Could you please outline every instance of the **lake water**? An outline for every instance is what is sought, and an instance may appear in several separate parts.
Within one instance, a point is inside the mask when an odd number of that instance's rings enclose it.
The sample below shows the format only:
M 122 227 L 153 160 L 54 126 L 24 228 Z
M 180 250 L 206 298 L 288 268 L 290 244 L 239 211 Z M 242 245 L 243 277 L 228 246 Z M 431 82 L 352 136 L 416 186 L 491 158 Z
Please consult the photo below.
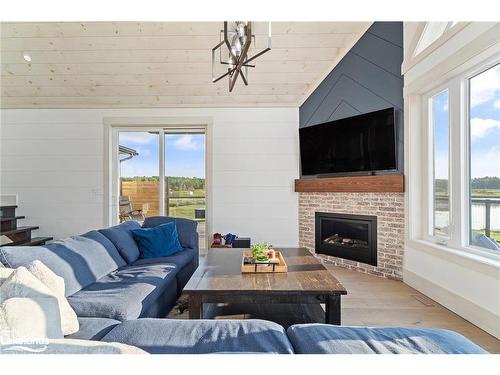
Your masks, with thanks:
M 486 213 L 485 205 L 479 204 L 472 204 L 472 229 L 476 230 L 480 230 L 485 228 L 485 211 Z M 500 205 L 492 205 L 490 209 L 490 229 L 496 231 L 500 231 Z M 441 228 L 445 226 L 448 221 L 449 212 L 441 211 L 436 211 L 436 226 Z

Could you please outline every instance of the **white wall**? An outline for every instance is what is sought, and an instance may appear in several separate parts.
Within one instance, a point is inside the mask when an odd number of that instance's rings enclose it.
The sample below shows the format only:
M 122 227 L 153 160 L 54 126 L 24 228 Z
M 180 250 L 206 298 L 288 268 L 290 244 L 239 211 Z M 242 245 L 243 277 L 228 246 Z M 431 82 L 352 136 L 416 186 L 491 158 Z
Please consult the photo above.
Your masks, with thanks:
M 104 209 L 105 144 L 103 117 L 188 117 L 199 116 L 212 118 L 211 132 L 212 153 L 212 228 L 216 231 L 251 236 L 253 241 L 269 241 L 275 245 L 298 246 L 298 196 L 293 190 L 293 180 L 298 177 L 299 160 L 298 153 L 298 108 L 293 108 L 226 109 L 126 109 L 122 110 L 90 109 L 60 110 L 56 109 L 2 110 L 0 153 L 1 159 L 0 194 L 18 194 L 19 214 L 28 217 L 23 223 L 41 225 L 37 235 L 50 235 L 60 238 L 105 226 Z
M 488 257 L 459 248 L 441 246 L 425 240 L 424 231 L 425 200 L 426 188 L 423 184 L 424 166 L 422 162 L 426 160 L 424 132 L 425 124 L 422 118 L 422 94 L 478 64 L 500 53 L 499 35 L 500 23 L 462 23 L 453 35 L 444 36 L 430 46 L 432 51 L 424 51 L 424 56 L 412 58 L 412 51 L 404 51 L 408 59 L 403 65 L 405 69 L 405 132 L 406 216 L 406 234 L 403 278 L 405 282 L 496 337 L 500 338 L 500 263 L 497 259 Z M 405 49 L 414 41 L 418 40 L 416 33 L 419 29 L 415 23 L 405 23 Z

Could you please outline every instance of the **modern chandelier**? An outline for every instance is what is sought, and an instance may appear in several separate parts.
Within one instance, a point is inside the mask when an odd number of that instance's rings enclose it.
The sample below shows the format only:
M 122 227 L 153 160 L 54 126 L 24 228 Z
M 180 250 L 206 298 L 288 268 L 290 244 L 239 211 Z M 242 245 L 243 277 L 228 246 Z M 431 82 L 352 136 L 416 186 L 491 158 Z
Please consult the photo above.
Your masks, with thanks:
M 271 22 L 268 23 L 267 48 L 255 54 L 255 36 L 252 32 L 252 22 L 248 21 L 240 21 L 224 22 L 224 23 L 224 29 L 220 31 L 220 41 L 212 50 L 212 82 L 215 83 L 227 76 L 229 77 L 229 91 L 232 91 L 239 76 L 241 77 L 245 85 L 248 85 L 248 68 L 254 68 L 256 63 L 250 64 L 254 60 L 271 49 Z M 216 75 L 215 71 L 218 64 L 224 65 L 227 71 L 219 76 Z

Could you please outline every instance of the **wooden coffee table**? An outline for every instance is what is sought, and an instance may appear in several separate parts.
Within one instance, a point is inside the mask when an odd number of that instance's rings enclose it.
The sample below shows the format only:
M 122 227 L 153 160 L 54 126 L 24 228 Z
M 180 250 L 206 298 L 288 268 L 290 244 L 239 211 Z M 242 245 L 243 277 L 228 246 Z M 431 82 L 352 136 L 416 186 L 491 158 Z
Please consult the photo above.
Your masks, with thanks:
M 248 249 L 232 249 L 210 249 L 207 255 L 184 289 L 184 293 L 189 296 L 189 319 L 199 319 L 203 317 L 203 303 L 226 303 L 245 304 L 249 303 L 268 304 L 278 303 L 295 304 L 326 304 L 325 323 L 341 325 L 341 296 L 348 293 L 342 285 L 306 248 L 280 248 L 289 268 L 287 273 L 275 273 L 241 274 L 242 252 Z

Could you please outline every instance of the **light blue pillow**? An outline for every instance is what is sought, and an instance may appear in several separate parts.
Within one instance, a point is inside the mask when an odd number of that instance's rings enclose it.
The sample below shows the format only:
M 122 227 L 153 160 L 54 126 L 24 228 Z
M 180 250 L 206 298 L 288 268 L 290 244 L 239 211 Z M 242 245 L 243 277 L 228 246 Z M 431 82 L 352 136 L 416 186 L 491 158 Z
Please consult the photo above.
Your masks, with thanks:
M 154 258 L 171 256 L 183 250 L 178 238 L 178 234 L 175 222 L 170 222 L 151 228 L 144 228 L 131 230 L 133 236 L 138 245 L 140 254 L 140 258 Z

